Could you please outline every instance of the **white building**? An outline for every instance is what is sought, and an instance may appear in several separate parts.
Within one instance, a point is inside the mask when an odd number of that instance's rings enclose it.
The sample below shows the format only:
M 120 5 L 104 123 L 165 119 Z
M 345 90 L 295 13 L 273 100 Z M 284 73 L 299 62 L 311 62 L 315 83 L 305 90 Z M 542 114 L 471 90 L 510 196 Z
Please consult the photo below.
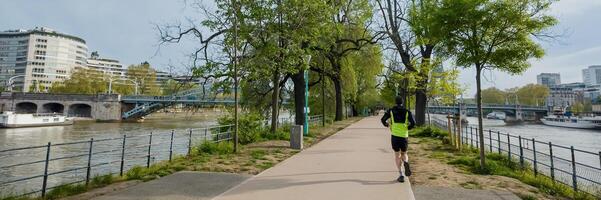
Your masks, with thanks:
M 75 68 L 81 68 L 86 67 L 87 49 L 86 42 L 82 39 L 78 37 L 57 32 L 47 28 L 36 28 L 31 30 L 12 30 L 0 32 L 0 85 L 20 91 L 29 91 L 31 87 L 36 91 L 47 91 L 51 84 L 55 82 L 67 79 Z
M 561 84 L 560 74 L 558 73 L 542 73 L 538 75 L 537 76 L 537 83 L 549 87 L 549 88 Z
M 117 60 L 104 58 L 100 58 L 99 54 L 96 52 L 92 52 L 91 57 L 87 59 L 87 65 L 89 69 L 92 69 L 100 72 L 108 76 L 120 79 L 125 79 L 126 77 L 126 73 L 127 69 L 123 67 L 123 65 Z
M 595 66 L 590 66 L 587 68 L 582 70 L 583 78 L 584 83 L 587 85 L 597 85 L 601 84 L 601 65 L 593 65 Z
M 570 83 L 568 84 L 562 84 L 550 87 L 550 93 L 546 101 L 546 106 L 557 107 L 568 107 L 572 105 L 578 101 L 582 101 L 584 96 L 584 92 L 586 87 L 584 83 Z

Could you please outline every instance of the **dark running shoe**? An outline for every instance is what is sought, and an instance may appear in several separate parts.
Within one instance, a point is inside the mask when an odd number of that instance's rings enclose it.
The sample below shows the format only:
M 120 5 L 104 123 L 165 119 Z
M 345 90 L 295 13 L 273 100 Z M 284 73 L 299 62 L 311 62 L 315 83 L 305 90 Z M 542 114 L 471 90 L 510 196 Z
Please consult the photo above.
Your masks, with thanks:
M 408 162 L 404 162 L 405 175 L 407 176 L 411 176 L 412 172 L 411 173 L 410 167 Z
M 404 176 L 402 175 L 400 175 L 397 179 L 398 182 L 403 183 L 404 181 Z

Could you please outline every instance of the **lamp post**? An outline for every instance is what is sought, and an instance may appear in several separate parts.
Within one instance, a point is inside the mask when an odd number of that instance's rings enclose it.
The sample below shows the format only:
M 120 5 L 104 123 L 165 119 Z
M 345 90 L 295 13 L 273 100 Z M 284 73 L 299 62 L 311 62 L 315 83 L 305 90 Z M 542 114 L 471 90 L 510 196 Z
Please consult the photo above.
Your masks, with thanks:
M 10 89 L 10 90 L 8 91 L 13 92 L 13 81 L 15 78 L 24 77 L 26 76 L 24 75 L 15 75 L 17 76 L 13 76 L 8 79 L 7 84 L 8 85 Z
M 305 87 L 305 98 L 304 121 L 303 135 L 308 135 L 309 131 L 308 120 L 309 108 L 308 104 L 309 90 L 308 84 L 309 80 L 309 66 L 311 58 L 311 55 L 307 55 L 304 57 L 305 65 L 304 73 Z

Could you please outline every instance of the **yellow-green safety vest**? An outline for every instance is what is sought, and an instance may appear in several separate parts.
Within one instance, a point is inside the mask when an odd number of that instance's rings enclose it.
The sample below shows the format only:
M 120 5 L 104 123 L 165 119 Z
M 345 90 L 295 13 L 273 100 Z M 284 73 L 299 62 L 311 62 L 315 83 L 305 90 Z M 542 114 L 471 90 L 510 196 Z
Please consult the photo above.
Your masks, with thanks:
M 399 137 L 402 137 L 407 138 L 408 136 L 408 127 L 407 123 L 408 117 L 409 112 L 406 113 L 405 123 L 395 123 L 394 116 L 392 111 L 390 111 L 391 119 L 392 120 L 391 129 L 392 135 Z

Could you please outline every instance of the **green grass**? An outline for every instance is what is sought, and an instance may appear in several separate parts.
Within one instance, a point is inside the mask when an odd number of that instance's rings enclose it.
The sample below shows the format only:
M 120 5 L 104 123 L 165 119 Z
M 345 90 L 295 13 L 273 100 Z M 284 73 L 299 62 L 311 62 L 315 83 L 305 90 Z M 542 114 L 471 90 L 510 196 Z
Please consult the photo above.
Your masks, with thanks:
M 426 139 L 425 143 L 434 144 L 431 152 L 430 157 L 445 161 L 449 164 L 454 165 L 471 173 L 483 175 L 496 175 L 514 178 L 524 183 L 538 188 L 542 192 L 554 196 L 561 197 L 565 197 L 582 200 L 592 200 L 597 198 L 590 194 L 582 192 L 575 192 L 570 186 L 555 182 L 548 177 L 541 175 L 535 175 L 528 163 L 524 163 L 524 167 L 520 165 L 519 161 L 514 159 L 510 159 L 505 155 L 494 153 L 486 153 L 486 165 L 483 169 L 480 164 L 478 149 L 468 147 L 461 150 L 456 150 L 449 145 L 444 145 L 449 141 L 444 141 L 447 134 L 441 134 L 442 130 L 436 128 L 424 127 L 413 130 L 411 134 L 415 137 L 422 137 Z M 464 183 L 465 187 L 473 187 L 473 183 Z M 523 199 L 532 199 L 532 197 L 524 196 Z M 434 137 L 436 140 L 429 139 Z
M 234 153 L 233 143 L 225 141 L 226 142 L 219 142 L 205 141 L 201 143 L 197 149 L 199 154 L 221 155 L 225 155 Z

